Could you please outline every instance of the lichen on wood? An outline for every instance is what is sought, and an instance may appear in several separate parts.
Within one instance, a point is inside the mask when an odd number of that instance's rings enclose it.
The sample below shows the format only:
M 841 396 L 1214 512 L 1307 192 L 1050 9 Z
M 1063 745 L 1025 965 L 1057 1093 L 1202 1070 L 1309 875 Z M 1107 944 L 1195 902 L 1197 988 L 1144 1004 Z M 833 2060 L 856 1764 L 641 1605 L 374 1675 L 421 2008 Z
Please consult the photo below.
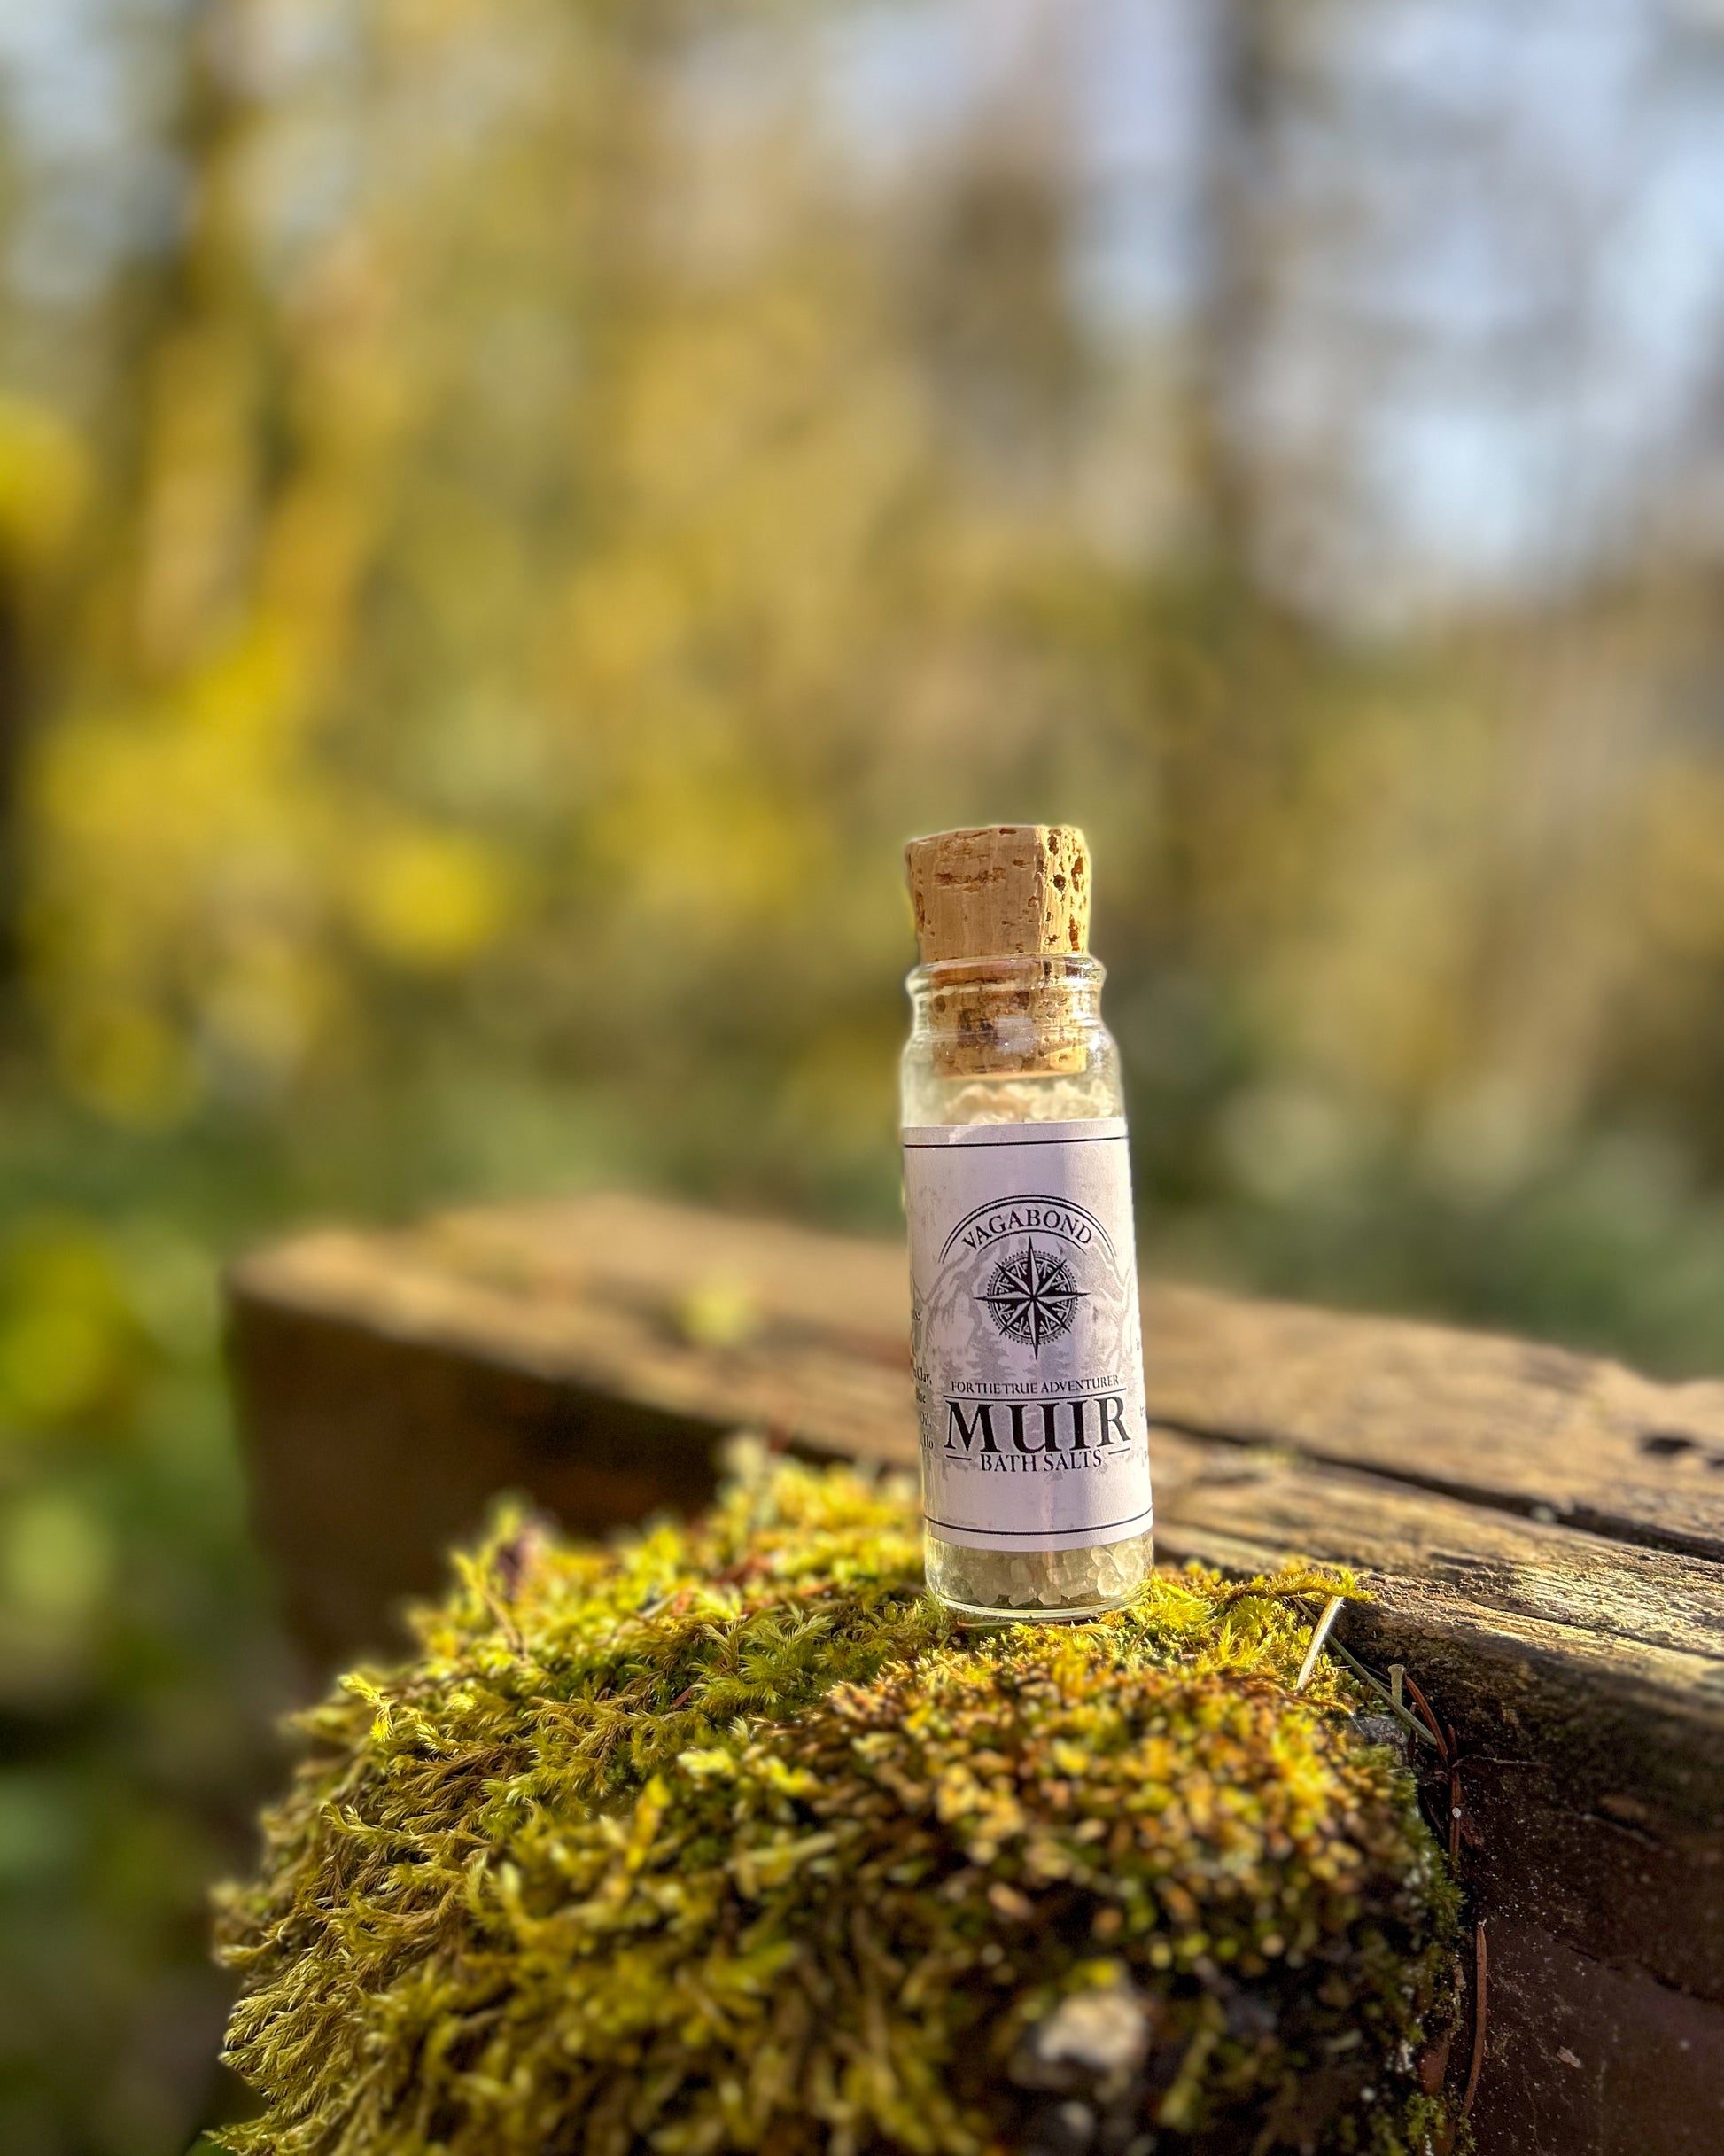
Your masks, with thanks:
M 243 1981 L 227 2056 L 262 2095 L 262 2116 L 219 2137 L 241 2156 L 724 2156 L 724 2152 L 1150 2156 L 1176 2150 L 1425 2152 L 1448 2131 L 1417 2060 L 1450 2008 L 1456 1895 L 1397 1763 L 1358 1735 L 1359 1695 L 1327 1660 L 1294 1695 L 1315 1608 L 1346 1581 L 1298 1571 L 1245 1588 L 1200 1571 L 1159 1575 L 1131 1607 L 1084 1624 L 963 1632 L 922 1591 L 914 1497 L 848 1472 L 782 1465 L 741 1476 L 694 1525 L 656 1524 L 610 1549 L 566 1545 L 517 1515 L 458 1565 L 450 1599 L 416 1618 L 419 1655 L 399 1670 L 353 1677 L 302 1722 L 309 1754 L 267 1831 L 260 1878 L 222 1896 L 221 1953 Z

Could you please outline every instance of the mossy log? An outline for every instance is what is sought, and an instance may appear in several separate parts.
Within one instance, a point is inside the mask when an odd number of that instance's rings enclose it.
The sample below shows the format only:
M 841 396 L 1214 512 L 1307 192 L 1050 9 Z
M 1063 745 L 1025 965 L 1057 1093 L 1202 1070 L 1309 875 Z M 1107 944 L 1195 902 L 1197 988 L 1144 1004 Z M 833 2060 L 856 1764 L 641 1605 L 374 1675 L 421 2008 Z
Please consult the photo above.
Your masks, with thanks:
M 1026 1625 L 967 1635 L 921 1587 L 920 1513 L 912 1483 L 765 1459 L 691 1529 L 663 1524 L 609 1550 L 561 1545 L 517 1517 L 462 1563 L 454 1595 L 418 1620 L 419 1655 L 392 1672 L 355 1677 L 304 1723 L 312 1754 L 269 1827 L 260 1879 L 224 1897 L 225 1952 L 245 1981 L 228 2056 L 266 2099 L 263 2117 L 222 2137 L 240 2156 L 1269 2156 L 1271 2151 L 1420 2156 L 1454 2145 L 1455 2111 L 1433 2082 L 1455 2018 L 1456 1889 L 1402 1768 L 1376 1737 L 1369 1693 L 1335 1665 L 1304 1670 L 1310 1613 L 1349 1584 L 1304 1570 L 1236 1586 L 1200 1570 L 1155 1579 L 1127 1610 L 1081 1626 Z
M 1658 1385 L 1617 1367 L 1535 1344 L 1215 1297 L 1146 1283 L 1144 1302 L 1161 1555 L 1254 1573 L 1297 1556 L 1354 1568 L 1371 1593 L 1337 1624 L 1336 1639 L 1379 1674 L 1402 1662 L 1433 1704 L 1446 1744 L 1419 1753 L 1427 1810 L 1449 1832 L 1484 1943 L 1487 1997 L 1474 2121 L 1482 2156 L 1717 2156 L 1724 2134 L 1724 1384 Z M 261 1534 L 276 1558 L 295 1630 L 322 1664 L 390 1642 L 392 1609 L 437 1587 L 442 1550 L 475 1531 L 495 1490 L 521 1489 L 580 1534 L 709 1501 L 717 1436 L 749 1426 L 799 1452 L 908 1467 L 915 1445 L 900 1250 L 624 1198 L 456 1215 L 397 1235 L 313 1235 L 250 1260 L 233 1277 L 233 1349 Z

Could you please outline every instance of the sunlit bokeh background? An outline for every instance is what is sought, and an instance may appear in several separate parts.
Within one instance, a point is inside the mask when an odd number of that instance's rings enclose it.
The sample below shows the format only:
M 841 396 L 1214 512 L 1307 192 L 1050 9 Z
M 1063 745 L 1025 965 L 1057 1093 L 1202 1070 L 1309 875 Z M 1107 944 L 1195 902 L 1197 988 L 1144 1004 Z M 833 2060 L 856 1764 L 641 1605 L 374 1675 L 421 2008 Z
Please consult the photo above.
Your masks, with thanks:
M 898 848 L 911 831 L 998 817 L 1082 821 L 1098 857 L 1096 938 L 1130 1072 L 1142 1222 L 1156 1265 L 1249 1288 L 1495 1324 L 1604 1348 L 1668 1372 L 1724 1368 L 1724 16 L 1720 0 L 0 0 L 0 2146 L 11 2156 L 175 2156 L 230 2097 L 213 2067 L 223 1992 L 203 1959 L 205 1882 L 238 1859 L 293 1676 L 252 1555 L 219 1375 L 216 1265 L 291 1221 L 620 1179 L 870 1229 L 896 1221 L 893 1071 L 910 939 Z

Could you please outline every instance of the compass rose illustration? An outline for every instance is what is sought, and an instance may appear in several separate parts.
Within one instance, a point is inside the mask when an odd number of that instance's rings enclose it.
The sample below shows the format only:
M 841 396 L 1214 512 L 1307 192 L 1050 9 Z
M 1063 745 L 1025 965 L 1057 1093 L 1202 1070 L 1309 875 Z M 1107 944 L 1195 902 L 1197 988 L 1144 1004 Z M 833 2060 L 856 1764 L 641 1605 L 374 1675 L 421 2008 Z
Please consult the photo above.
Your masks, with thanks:
M 1068 1262 L 1055 1253 L 1038 1249 L 1029 1239 L 1021 1250 L 1005 1257 L 995 1267 L 985 1291 L 979 1296 L 1001 1335 L 1039 1354 L 1041 1345 L 1067 1333 L 1074 1321 L 1077 1303 L 1084 1298 Z

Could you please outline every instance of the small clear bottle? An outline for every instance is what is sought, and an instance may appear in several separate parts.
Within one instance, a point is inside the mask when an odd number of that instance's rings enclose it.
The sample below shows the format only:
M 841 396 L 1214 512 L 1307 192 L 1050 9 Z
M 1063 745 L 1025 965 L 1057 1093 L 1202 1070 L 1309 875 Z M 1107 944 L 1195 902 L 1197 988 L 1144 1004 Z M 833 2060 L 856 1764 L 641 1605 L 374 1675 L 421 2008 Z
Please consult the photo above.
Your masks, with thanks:
M 1090 861 L 1082 834 L 1068 827 L 995 826 L 913 841 L 906 852 L 922 962 L 908 977 L 913 1026 L 901 1064 L 906 1206 L 911 1247 L 913 1348 L 921 1425 L 928 1583 L 944 1601 L 982 1618 L 1078 1618 L 1129 1601 L 1153 1565 L 1153 1525 L 1127 1140 L 1119 1053 L 1099 1015 L 1103 967 L 1086 953 Z

